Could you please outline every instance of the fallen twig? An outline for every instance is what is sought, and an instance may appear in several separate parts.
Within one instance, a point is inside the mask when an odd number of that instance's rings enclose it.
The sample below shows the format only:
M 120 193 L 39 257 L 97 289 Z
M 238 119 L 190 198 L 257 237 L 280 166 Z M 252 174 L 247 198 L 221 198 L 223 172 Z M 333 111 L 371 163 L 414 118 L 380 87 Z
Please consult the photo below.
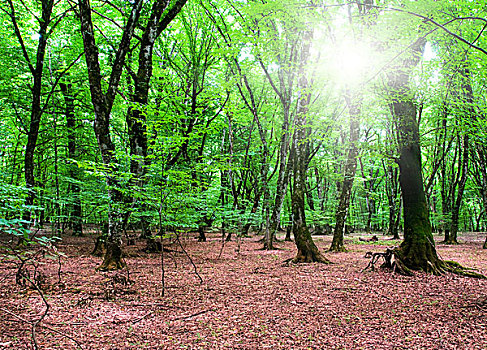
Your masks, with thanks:
M 187 252 L 181 243 L 179 236 L 176 236 L 177 241 L 179 244 L 181 248 L 188 258 L 194 269 L 195 274 L 196 274 L 200 281 L 200 284 L 204 283 L 202 278 L 198 272 L 197 268 L 191 257 Z
M 172 320 L 174 321 L 187 319 L 198 316 L 202 314 L 203 314 L 214 311 L 213 309 L 208 309 L 210 310 L 206 310 L 200 311 L 196 313 L 186 316 L 181 316 L 174 319 Z

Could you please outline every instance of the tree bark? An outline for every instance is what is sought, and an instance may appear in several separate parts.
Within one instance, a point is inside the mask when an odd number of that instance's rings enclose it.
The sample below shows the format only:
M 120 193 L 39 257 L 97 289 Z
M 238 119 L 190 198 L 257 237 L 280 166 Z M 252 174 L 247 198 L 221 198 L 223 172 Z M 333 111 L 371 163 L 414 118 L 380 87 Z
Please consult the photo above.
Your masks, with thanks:
M 9 4 L 11 11 L 11 16 L 17 38 L 23 50 L 24 57 L 29 67 L 33 78 L 32 93 L 32 98 L 30 112 L 30 119 L 29 130 L 27 136 L 27 142 L 24 159 L 24 168 L 25 184 L 28 191 L 25 201 L 26 209 L 23 215 L 23 219 L 27 222 L 31 222 L 31 207 L 34 203 L 36 193 L 34 188 L 35 186 L 34 167 L 35 169 L 34 159 L 35 151 L 38 137 L 41 118 L 43 111 L 41 105 L 42 82 L 44 65 L 44 61 L 48 37 L 48 28 L 51 22 L 51 17 L 54 5 L 54 0 L 42 0 L 41 4 L 42 10 L 41 17 L 39 21 L 38 41 L 36 55 L 35 68 L 31 63 L 24 45 L 23 39 L 17 24 L 15 11 L 13 2 L 9 0 Z
M 108 221 L 108 234 L 104 259 L 98 270 L 110 270 L 122 268 L 126 265 L 122 258 L 122 214 L 119 207 L 122 203 L 123 197 L 117 177 L 117 170 L 114 152 L 115 146 L 111 139 L 109 123 L 110 115 L 119 83 L 126 55 L 129 49 L 132 36 L 139 19 L 143 1 L 137 0 L 132 4 L 131 12 L 126 22 L 113 65 L 106 94 L 102 92 L 102 78 L 98 54 L 98 47 L 95 41 L 91 12 L 91 6 L 89 0 L 79 0 L 78 4 L 81 23 L 81 30 L 85 52 L 85 56 L 88 72 L 88 77 L 92 102 L 95 114 L 94 129 L 106 174 L 106 181 L 109 200 Z
M 336 221 L 332 243 L 328 251 L 336 251 L 334 252 L 346 251 L 344 244 L 344 238 L 345 222 L 349 208 L 351 191 L 356 173 L 358 149 L 357 144 L 359 136 L 359 125 L 360 101 L 356 97 L 352 96 L 347 91 L 346 100 L 349 110 L 350 116 L 350 135 L 349 139 L 350 143 L 344 170 L 344 179 L 342 183 L 338 207 L 335 215 Z
M 169 0 L 157 0 L 153 4 L 148 21 L 145 27 L 140 43 L 137 74 L 134 77 L 134 93 L 130 95 L 132 105 L 128 110 L 126 117 L 128 132 L 131 159 L 130 170 L 134 178 L 131 182 L 140 189 L 146 184 L 145 176 L 147 168 L 150 164 L 148 157 L 148 145 L 145 107 L 148 102 L 150 83 L 153 70 L 153 50 L 155 42 L 162 32 L 181 10 L 187 0 L 178 0 L 172 8 L 168 11 L 165 11 L 170 2 Z M 150 235 L 148 224 L 149 218 L 145 216 L 141 217 L 142 237 L 148 238 Z M 133 207 L 136 205 L 134 197 L 131 196 L 125 200 Z M 147 209 L 143 205 L 142 210 Z M 129 211 L 126 215 L 128 220 Z
M 78 183 L 79 179 L 78 174 L 78 166 L 71 161 L 69 165 L 69 174 L 72 180 L 69 186 L 68 191 L 72 198 L 71 211 L 69 215 L 71 223 L 71 227 L 73 231 L 73 235 L 78 236 L 82 236 L 82 219 L 81 192 L 81 188 Z M 67 147 L 68 153 L 68 157 L 72 160 L 77 159 L 76 142 L 76 122 L 74 106 L 74 99 L 71 84 L 60 83 L 59 85 L 65 101 L 65 111 L 68 143 Z
M 303 34 L 303 45 L 301 53 L 301 63 L 299 71 L 299 87 L 301 91 L 301 97 L 298 103 L 298 109 L 295 121 L 295 128 L 292 146 L 294 183 L 291 201 L 293 220 L 293 232 L 296 246 L 298 250 L 293 262 L 314 262 L 329 263 L 329 261 L 319 250 L 313 241 L 309 230 L 306 223 L 305 208 L 305 198 L 307 171 L 308 170 L 307 137 L 308 133 L 307 116 L 310 99 L 309 86 L 304 67 L 309 57 L 310 42 L 312 37 L 312 32 L 308 30 Z
M 398 161 L 400 172 L 399 178 L 403 201 L 404 227 L 404 239 L 399 248 L 395 248 L 396 263 L 398 270 L 406 274 L 410 274 L 412 270 L 420 270 L 436 274 L 443 272 L 443 263 L 437 256 L 435 244 L 432 234 L 432 229 L 429 218 L 429 212 L 423 185 L 419 129 L 416 117 L 417 110 L 414 101 L 414 97 L 410 91 L 409 82 L 411 71 L 417 64 L 424 49 L 425 41 L 422 37 L 416 41 L 412 48 L 412 58 L 403 60 L 402 67 L 397 67 L 395 71 L 389 73 L 389 79 L 388 83 L 392 100 L 390 104 L 391 111 L 394 117 L 398 133 L 399 157 Z

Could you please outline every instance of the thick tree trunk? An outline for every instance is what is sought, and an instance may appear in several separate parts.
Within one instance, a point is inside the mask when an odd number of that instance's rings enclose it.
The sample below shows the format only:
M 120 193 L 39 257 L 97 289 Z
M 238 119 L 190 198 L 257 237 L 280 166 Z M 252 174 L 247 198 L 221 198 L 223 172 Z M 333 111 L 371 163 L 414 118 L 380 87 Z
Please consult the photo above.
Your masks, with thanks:
M 357 161 L 358 149 L 357 145 L 359 134 L 359 125 L 360 101 L 347 93 L 346 100 L 349 109 L 350 117 L 350 135 L 349 139 L 350 143 L 344 170 L 344 179 L 342 183 L 338 206 L 335 214 L 336 222 L 332 243 L 328 251 L 336 251 L 334 252 L 346 251 L 344 244 L 344 238 L 345 222 L 348 212 L 350 201 L 351 190 L 353 185 L 357 166 Z
M 205 234 L 205 230 L 206 226 L 201 224 L 198 227 L 198 231 L 199 235 L 198 238 L 198 242 L 206 242 L 207 239 Z
M 400 169 L 400 182 L 403 198 L 404 228 L 404 240 L 400 247 L 396 252 L 402 263 L 409 269 L 437 273 L 439 268 L 439 260 L 437 256 L 430 223 L 427 201 L 424 193 L 422 177 L 418 127 L 415 118 L 415 107 L 412 101 L 402 101 L 393 103 L 394 116 L 400 119 L 399 130 L 402 138 L 399 163 Z
M 128 110 L 126 117 L 128 132 L 130 149 L 131 161 L 130 169 L 133 176 L 132 184 L 141 189 L 145 186 L 146 182 L 145 176 L 147 167 L 150 165 L 147 157 L 148 153 L 148 146 L 146 120 L 146 115 L 144 108 L 148 102 L 150 83 L 153 70 L 153 50 L 155 42 L 161 33 L 181 10 L 187 0 L 178 0 L 172 8 L 168 11 L 165 11 L 170 2 L 169 0 L 156 0 L 152 7 L 149 18 L 141 38 L 138 63 L 138 70 L 134 78 L 134 92 L 130 97 L 132 105 Z M 149 229 L 149 217 L 143 215 L 140 219 L 142 232 L 141 237 L 151 239 L 151 235 Z M 128 196 L 125 201 L 133 208 L 136 206 L 136 199 L 132 196 Z M 140 210 L 145 211 L 147 208 L 143 203 Z M 126 222 L 131 210 L 130 208 L 126 214 Z
M 292 197 L 292 213 L 293 221 L 292 228 L 298 252 L 293 262 L 318 262 L 327 263 L 329 262 L 318 249 L 313 241 L 306 223 L 305 210 L 305 185 L 307 169 L 306 164 L 306 156 L 303 144 L 304 128 L 306 121 L 306 116 L 299 116 L 296 126 L 301 130 L 296 130 L 293 145 L 295 148 L 293 161 L 294 165 L 294 183 Z
M 396 265 L 400 272 L 409 274 L 411 270 L 420 270 L 436 274 L 443 272 L 444 263 L 437 256 L 435 244 L 432 234 L 432 229 L 429 218 L 429 212 L 423 185 L 419 131 L 419 127 L 416 118 L 416 107 L 409 86 L 409 81 L 411 70 L 418 63 L 426 41 L 422 38 L 417 40 L 413 47 L 412 57 L 403 61 L 403 66 L 390 73 L 389 78 L 389 85 L 392 101 L 390 105 L 395 121 L 398 133 L 399 155 L 398 163 L 400 170 L 400 183 L 403 201 L 404 225 L 404 239 L 399 248 L 395 248 Z

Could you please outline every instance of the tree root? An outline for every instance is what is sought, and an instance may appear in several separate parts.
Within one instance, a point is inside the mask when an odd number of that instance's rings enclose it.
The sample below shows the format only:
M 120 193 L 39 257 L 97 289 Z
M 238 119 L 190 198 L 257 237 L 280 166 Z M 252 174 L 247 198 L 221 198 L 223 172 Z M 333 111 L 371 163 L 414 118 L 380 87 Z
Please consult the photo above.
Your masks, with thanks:
M 331 264 L 332 262 L 319 252 L 307 254 L 302 254 L 299 250 L 298 253 L 296 257 L 291 260 L 291 262 L 295 264 L 304 263 L 314 263 L 314 262 L 318 263 L 327 264 Z
M 344 245 L 340 245 L 340 246 L 333 247 L 333 246 L 328 249 L 328 252 L 348 252 L 348 251 Z
M 373 271 L 375 271 L 375 265 L 378 261 L 378 260 L 382 258 L 383 262 L 383 263 L 380 268 L 393 268 L 393 264 L 392 260 L 393 256 L 393 249 L 396 247 L 391 247 L 386 249 L 387 250 L 383 253 L 379 253 L 367 252 L 364 257 L 366 258 L 370 258 L 369 264 L 362 270 L 362 272 L 370 268 Z
M 371 259 L 367 267 L 362 270 L 363 272 L 369 268 L 374 272 L 374 265 L 380 258 L 384 258 L 384 262 L 381 266 L 381 268 L 388 268 L 393 270 L 393 272 L 406 276 L 413 276 L 415 271 L 421 271 L 438 276 L 442 275 L 446 273 L 451 273 L 463 276 L 481 279 L 486 279 L 487 277 L 472 270 L 475 269 L 463 267 L 460 263 L 454 261 L 442 260 L 438 258 L 426 261 L 425 267 L 415 266 L 409 266 L 403 258 L 399 247 L 390 247 L 383 253 L 377 253 L 367 252 L 365 256 L 366 257 Z
M 461 264 L 457 263 L 459 262 L 449 261 L 444 260 L 442 261 L 445 266 L 445 268 L 448 272 L 463 276 L 481 279 L 487 279 L 485 275 L 472 271 L 475 269 L 463 267 Z
M 445 240 L 440 243 L 442 243 L 446 245 L 457 245 L 461 244 L 459 242 L 455 240 L 452 240 L 448 239 L 450 240 Z

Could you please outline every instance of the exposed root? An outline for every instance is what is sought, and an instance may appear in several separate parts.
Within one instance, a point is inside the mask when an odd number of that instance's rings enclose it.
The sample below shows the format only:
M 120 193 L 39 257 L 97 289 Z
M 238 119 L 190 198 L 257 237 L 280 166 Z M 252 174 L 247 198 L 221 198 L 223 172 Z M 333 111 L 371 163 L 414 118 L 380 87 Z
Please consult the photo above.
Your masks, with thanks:
M 406 259 L 403 258 L 402 252 L 400 247 L 392 247 L 386 249 L 386 252 L 382 253 L 376 253 L 368 252 L 365 257 L 371 258 L 369 264 L 362 271 L 366 271 L 369 267 L 374 271 L 374 265 L 381 256 L 384 260 L 384 264 L 380 268 L 390 268 L 396 273 L 407 276 L 413 276 L 415 271 L 421 271 L 438 276 L 448 273 L 453 273 L 458 275 L 482 279 L 486 279 L 487 277 L 474 271 L 470 268 L 467 268 L 456 262 L 452 261 L 442 260 L 438 258 L 427 259 L 422 266 L 417 265 L 415 266 L 411 266 Z
M 382 257 L 383 263 L 380 268 L 393 268 L 393 262 L 392 260 L 394 256 L 393 253 L 394 246 L 386 249 L 387 250 L 383 253 L 378 252 L 380 253 L 367 252 L 364 257 L 366 258 L 370 258 L 369 264 L 361 272 L 365 271 L 370 268 L 373 271 L 375 271 L 375 265 Z
M 105 258 L 102 264 L 96 270 L 101 272 L 118 270 L 123 269 L 126 265 L 126 264 L 123 260 L 107 259 Z
M 344 245 L 339 245 L 341 246 L 333 246 L 329 248 L 328 252 L 348 252 L 348 251 Z
M 468 268 L 464 267 L 460 264 L 458 262 L 450 261 L 444 261 L 446 260 L 442 261 L 445 266 L 445 270 L 452 273 L 459 275 L 464 276 L 481 279 L 487 279 L 485 275 L 475 272 L 472 268 Z
M 414 275 L 413 271 L 406 266 L 400 259 L 395 259 L 394 264 L 393 271 L 399 274 L 406 276 L 412 276 Z
M 331 264 L 331 261 L 327 259 L 324 255 L 319 252 L 310 253 L 308 254 L 304 254 L 300 251 L 298 251 L 297 256 L 291 260 L 293 264 L 304 263 L 313 263 L 315 262 L 325 264 Z
M 457 245 L 461 244 L 459 242 L 455 240 L 452 240 L 448 239 L 450 240 L 445 240 L 440 243 L 442 243 L 448 245 Z

